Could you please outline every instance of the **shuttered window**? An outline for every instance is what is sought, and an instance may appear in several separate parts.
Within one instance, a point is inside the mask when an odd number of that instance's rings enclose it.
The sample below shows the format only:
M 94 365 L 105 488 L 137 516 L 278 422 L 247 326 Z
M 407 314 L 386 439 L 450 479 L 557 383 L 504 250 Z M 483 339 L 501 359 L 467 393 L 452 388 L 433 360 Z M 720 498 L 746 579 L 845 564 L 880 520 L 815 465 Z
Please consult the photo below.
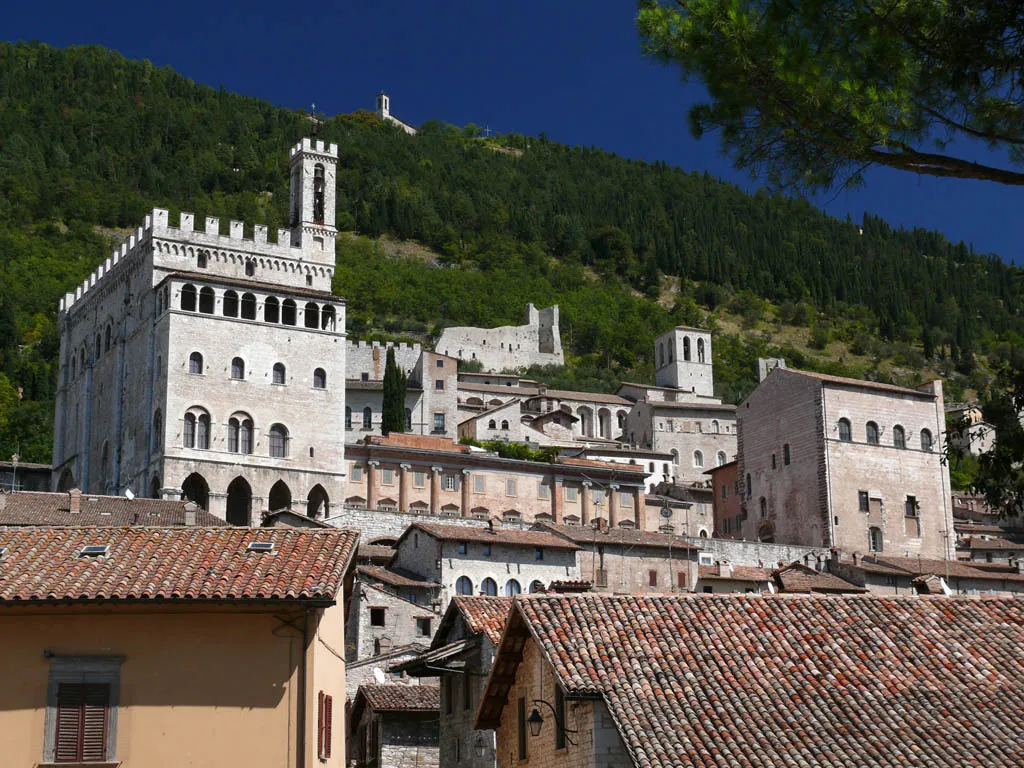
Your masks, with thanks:
M 100 762 L 107 760 L 106 748 L 107 740 L 108 710 L 110 699 L 110 685 L 105 683 L 61 683 L 58 687 L 56 715 L 55 761 L 59 763 Z
M 320 691 L 318 695 L 318 728 L 317 747 L 319 759 L 325 761 L 331 757 L 332 745 L 332 731 L 333 697 Z

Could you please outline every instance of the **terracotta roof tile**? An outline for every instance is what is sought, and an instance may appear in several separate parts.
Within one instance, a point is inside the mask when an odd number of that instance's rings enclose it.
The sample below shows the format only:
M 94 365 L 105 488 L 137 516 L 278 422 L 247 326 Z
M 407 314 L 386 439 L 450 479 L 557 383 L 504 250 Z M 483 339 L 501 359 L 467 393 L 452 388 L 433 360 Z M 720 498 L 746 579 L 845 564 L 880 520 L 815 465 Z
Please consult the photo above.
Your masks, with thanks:
M 695 550 L 699 548 L 678 537 L 656 532 L 617 528 L 606 528 L 600 531 L 590 526 L 557 525 L 552 523 L 542 522 L 535 524 L 534 529 L 549 531 L 580 545 L 610 543 L 669 549 L 670 544 L 673 549 L 686 550 Z
M 964 542 L 965 546 L 972 550 L 1017 550 L 1024 549 L 1024 544 L 1016 542 L 1000 537 L 966 536 Z
M 452 541 L 467 541 L 527 547 L 541 547 L 555 549 L 576 550 L 581 548 L 554 534 L 540 531 L 497 528 L 492 529 L 485 527 L 416 522 L 410 525 L 403 535 L 403 539 L 414 529 L 419 529 L 439 540 Z
M 700 565 L 699 570 L 699 578 L 703 580 L 727 580 L 761 582 L 768 582 L 771 572 L 765 568 L 737 565 L 727 568 L 725 574 L 720 574 L 718 565 Z
M 499 642 L 514 599 L 510 597 L 467 596 L 456 596 L 451 599 L 462 614 L 472 632 L 477 633 L 484 632 L 495 647 Z
M 886 383 L 870 381 L 794 369 L 775 368 L 771 373 L 781 371 L 788 375 L 793 374 L 809 377 L 824 382 L 844 386 L 871 389 L 930 399 L 935 399 L 934 395 L 925 391 L 903 387 Z
M 380 685 L 361 685 L 358 690 L 357 697 L 364 697 L 368 706 L 375 711 L 435 711 L 440 709 L 440 690 L 438 686 L 386 684 Z
M 527 631 L 536 641 L 567 696 L 600 697 L 604 701 L 634 765 L 640 768 L 811 766 L 819 768 L 927 766 L 941 768 L 1020 765 L 1024 741 L 1024 601 L 1011 599 L 851 596 L 611 596 L 592 593 L 568 596 L 520 596 L 491 673 L 476 727 L 496 727 L 505 699 L 496 693 L 515 671 L 516 645 Z
M 20 491 L 0 496 L 0 526 L 110 526 L 117 527 L 134 525 L 168 527 L 185 525 L 185 501 L 136 498 L 131 500 L 122 496 L 106 496 L 83 493 L 80 498 L 80 512 L 70 512 L 71 501 L 68 493 L 31 492 Z M 227 522 L 201 509 L 196 509 L 196 524 L 203 526 L 228 526 Z
M 440 588 L 439 584 L 432 582 L 419 579 L 415 579 L 379 566 L 357 566 L 356 571 L 357 573 L 387 584 L 398 587 Z
M 344 575 L 359 537 L 358 531 L 281 528 L 145 528 L 0 528 L 0 547 L 7 548 L 0 561 L 0 603 L 127 600 L 198 601 L 248 600 L 332 602 L 341 590 Z M 107 555 L 80 557 L 83 546 L 108 545 Z M 254 542 L 273 543 L 273 552 L 249 552 L 248 545 Z
M 819 572 L 801 565 L 792 565 L 775 571 L 772 575 L 781 592 L 788 593 L 863 593 L 867 590 L 829 573 Z

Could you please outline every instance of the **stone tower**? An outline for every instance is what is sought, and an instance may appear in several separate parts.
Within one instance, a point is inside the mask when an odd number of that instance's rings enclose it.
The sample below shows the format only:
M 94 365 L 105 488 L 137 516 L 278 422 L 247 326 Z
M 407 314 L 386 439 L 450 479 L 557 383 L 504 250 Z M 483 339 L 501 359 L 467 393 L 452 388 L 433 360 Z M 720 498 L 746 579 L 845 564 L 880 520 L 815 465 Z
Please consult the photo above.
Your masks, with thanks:
M 390 101 L 388 96 L 383 91 L 376 96 L 376 109 L 378 116 L 382 119 L 387 119 L 390 115 Z
M 312 259 L 334 265 L 334 242 L 335 238 L 337 146 L 333 144 L 325 146 L 323 141 L 314 142 L 307 138 L 291 149 L 290 158 L 290 221 L 292 246 L 301 248 Z
M 703 397 L 714 397 L 711 333 L 705 330 L 679 326 L 658 337 L 655 343 L 656 382 L 658 386 L 676 388 Z

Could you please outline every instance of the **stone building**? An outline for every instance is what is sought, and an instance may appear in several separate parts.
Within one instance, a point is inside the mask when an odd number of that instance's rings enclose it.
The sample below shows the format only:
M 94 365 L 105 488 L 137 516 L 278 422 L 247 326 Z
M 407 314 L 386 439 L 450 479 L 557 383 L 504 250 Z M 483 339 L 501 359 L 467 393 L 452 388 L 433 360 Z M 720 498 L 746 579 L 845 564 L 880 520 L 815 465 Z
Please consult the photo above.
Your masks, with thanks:
M 942 460 L 944 425 L 941 381 L 932 382 L 916 390 L 777 367 L 739 407 L 740 446 L 739 473 L 743 494 L 743 538 L 862 551 L 937 558 L 953 557 L 953 528 L 948 471 Z
M 967 406 L 960 405 L 947 411 L 947 416 L 952 422 L 949 431 L 949 435 L 951 446 L 958 450 L 962 455 L 971 455 L 978 456 L 991 450 L 994 444 L 996 436 L 995 428 L 984 420 L 981 408 L 975 405 Z
M 51 487 L 51 467 L 47 464 L 0 461 L 0 492 L 27 491 L 48 491 Z
M 854 584 L 864 587 L 873 594 L 887 595 L 944 594 L 943 585 L 953 595 L 1024 595 L 1024 574 L 1020 563 L 992 565 L 983 563 L 929 558 L 881 555 L 866 555 L 834 553 L 827 567 L 830 572 Z
M 364 685 L 359 688 L 352 707 L 350 720 L 348 765 L 358 768 L 438 768 L 438 715 L 440 698 L 437 686 L 388 684 L 384 685 Z
M 588 524 L 601 517 L 607 525 L 643 527 L 645 476 L 643 468 L 561 457 L 552 463 L 502 458 L 487 452 L 439 438 L 393 434 L 387 437 L 370 437 L 346 447 L 349 480 L 345 500 L 347 506 L 483 520 L 498 517 L 510 523 L 544 520 Z
M 744 766 L 815 766 L 821 768 L 904 766 L 959 768 L 966 765 L 1016 765 L 1024 746 L 1019 723 L 1024 714 L 1024 668 L 1019 659 L 1024 637 L 1019 601 L 934 598 L 825 597 L 818 595 L 751 598 L 743 595 L 621 596 L 591 594 L 527 596 L 514 601 L 478 711 L 477 729 L 495 729 L 497 764 L 500 768 L 644 768 L 699 765 Z
M 193 214 L 183 213 L 174 227 L 166 210 L 154 209 L 135 233 L 80 286 L 61 300 L 58 320 L 61 344 L 54 436 L 54 481 L 59 491 L 78 486 L 86 493 L 133 493 L 171 499 L 186 496 L 218 516 L 240 525 L 258 521 L 260 512 L 295 506 L 321 516 L 342 497 L 344 456 L 345 303 L 330 293 L 334 270 L 336 146 L 304 139 L 291 150 L 291 222 L 271 243 L 266 226 L 230 222 L 224 235 L 218 218 L 206 218 L 204 231 L 195 230 Z
M 714 536 L 718 538 L 742 539 L 743 518 L 742 497 L 738 471 L 738 461 L 735 460 L 706 471 L 711 478 L 711 484 L 714 514 Z
M 428 651 L 409 661 L 399 664 L 394 668 L 423 679 L 430 679 L 440 672 L 441 699 L 439 744 L 441 765 L 474 768 L 495 768 L 494 734 L 486 730 L 475 730 L 475 716 L 512 603 L 511 597 L 479 597 L 459 596 L 451 600 Z
M 420 603 L 409 599 L 413 594 L 396 592 L 385 588 L 375 579 L 364 574 L 357 574 L 350 591 L 351 596 L 347 617 L 345 648 L 346 661 L 353 661 L 384 656 L 396 649 L 416 643 L 428 645 L 436 627 L 437 607 L 430 602 Z M 438 585 L 432 585 L 436 593 Z
M 390 113 L 390 98 L 386 93 L 382 92 L 376 96 L 376 113 L 380 119 L 398 127 L 406 133 L 410 135 L 417 135 L 417 129 L 411 125 L 403 121 Z
M 527 324 L 519 326 L 505 326 L 488 329 L 469 327 L 450 327 L 444 329 L 434 345 L 436 351 L 452 356 L 460 360 L 478 360 L 486 371 L 498 372 L 515 370 L 533 365 L 563 365 L 564 361 L 559 328 L 559 310 L 557 305 L 537 310 L 533 304 L 527 304 Z
M 502 529 L 499 523 L 485 528 L 458 526 L 435 523 L 418 522 L 410 526 L 397 543 L 395 555 L 389 567 L 393 570 L 415 576 L 420 580 L 440 584 L 439 602 L 443 609 L 455 595 L 509 596 L 538 591 L 553 581 L 578 579 L 576 556 L 579 546 L 566 539 L 545 531 Z
M 458 435 L 458 377 L 456 360 L 433 352 L 423 351 L 419 345 L 366 343 L 361 341 L 348 344 L 346 359 L 345 437 L 347 441 L 354 441 L 369 435 L 380 435 L 383 416 L 383 381 L 388 347 L 396 349 L 396 363 L 407 375 L 405 433 L 453 438 Z

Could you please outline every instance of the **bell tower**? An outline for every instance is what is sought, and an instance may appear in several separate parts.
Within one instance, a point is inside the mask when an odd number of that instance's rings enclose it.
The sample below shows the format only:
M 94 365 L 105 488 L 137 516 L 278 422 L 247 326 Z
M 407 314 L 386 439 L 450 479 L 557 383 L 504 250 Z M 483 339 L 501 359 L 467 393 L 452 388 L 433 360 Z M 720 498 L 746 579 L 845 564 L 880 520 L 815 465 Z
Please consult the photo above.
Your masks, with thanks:
M 300 247 L 309 259 L 334 263 L 334 243 L 337 232 L 335 228 L 336 204 L 336 179 L 338 151 L 336 143 L 325 146 L 324 142 L 305 138 L 293 147 L 290 154 L 290 210 L 289 223 L 292 247 Z

